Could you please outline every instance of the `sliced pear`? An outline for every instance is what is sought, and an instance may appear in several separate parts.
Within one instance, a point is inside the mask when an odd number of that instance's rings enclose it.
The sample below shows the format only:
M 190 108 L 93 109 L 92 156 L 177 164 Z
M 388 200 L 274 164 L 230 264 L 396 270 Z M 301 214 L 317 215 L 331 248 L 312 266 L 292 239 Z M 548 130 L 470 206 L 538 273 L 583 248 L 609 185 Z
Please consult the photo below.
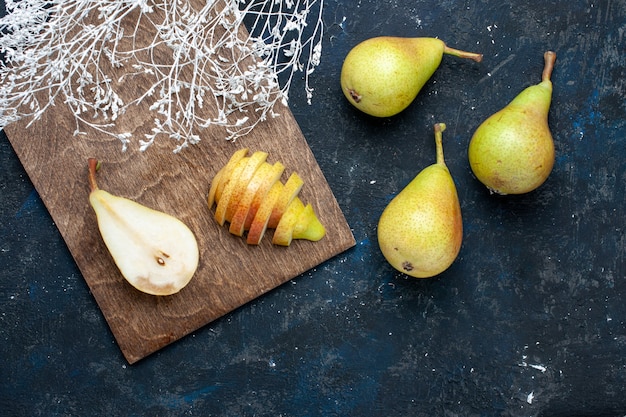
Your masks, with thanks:
M 148 294 L 164 296 L 177 293 L 188 284 L 195 273 L 199 262 L 199 252 L 197 242 L 191 230 L 180 220 L 166 213 L 149 208 L 126 198 L 116 196 L 98 188 L 95 176 L 98 164 L 95 159 L 89 158 L 89 181 L 91 189 L 89 201 L 95 212 L 99 229 L 104 242 L 123 277 L 135 288 Z
M 293 238 L 293 231 L 298 220 L 305 207 L 301 200 L 296 197 L 289 204 L 283 215 L 282 215 L 273 235 L 272 242 L 274 244 L 284 246 L 289 246 Z
M 284 168 L 280 163 L 274 165 L 264 162 L 255 173 L 249 182 L 243 195 L 238 201 L 236 210 L 230 221 L 229 231 L 233 234 L 241 237 L 246 229 L 246 220 L 251 212 L 252 203 L 257 195 L 261 201 L 265 196 L 271 187 L 280 177 Z M 254 213 L 259 208 L 257 203 Z M 234 197 L 231 197 L 232 204 Z
M 267 229 L 268 223 L 274 207 L 284 187 L 281 182 L 275 182 L 263 200 L 251 224 L 247 237 L 247 243 L 253 245 L 258 245 L 263 237 Z
M 326 231 L 314 212 L 310 203 L 306 205 L 297 197 L 303 186 L 304 182 L 296 172 L 292 173 L 284 184 L 279 180 L 286 168 L 279 161 L 271 165 L 267 162 L 268 153 L 258 151 L 247 157 L 248 148 L 244 148 L 234 153 L 225 167 L 218 171 L 211 183 L 208 195 L 209 208 L 216 204 L 214 218 L 222 226 L 228 221 L 230 233 L 241 237 L 248 230 L 246 241 L 250 244 L 258 245 L 268 228 L 276 229 L 273 240 L 274 244 L 288 246 L 293 239 L 305 239 L 316 241 L 325 236 Z
M 303 239 L 311 241 L 317 241 L 325 237 L 326 231 L 316 215 L 311 204 L 309 202 L 305 207 L 297 221 L 293 231 L 292 238 L 295 239 Z
M 231 196 L 230 205 L 236 205 L 234 214 L 230 220 L 229 232 L 237 236 L 242 236 L 244 232 L 245 218 L 250 207 L 251 202 L 255 194 L 262 182 L 268 174 L 272 167 L 269 163 L 264 162 L 257 170 L 248 183 L 240 199 L 236 200 Z
M 209 208 L 211 208 L 213 205 L 215 201 L 215 197 L 217 190 L 219 184 L 220 184 L 223 172 L 224 172 L 224 168 L 221 168 L 214 177 L 211 183 L 207 199 Z
M 217 205 L 214 217 L 220 226 L 223 226 L 226 220 L 226 213 L 229 202 L 232 195 L 238 182 L 238 179 L 244 169 L 247 165 L 249 158 L 245 157 L 240 159 L 234 168 L 229 178 L 225 179 L 225 184 L 223 189 L 219 198 L 218 199 L 216 191 L 216 197 Z
M 264 198 L 275 183 L 280 180 L 285 168 L 281 162 L 276 162 L 272 167 L 271 173 L 267 175 L 264 182 L 259 187 L 253 198 L 246 216 L 244 227 L 244 230 L 248 230 L 251 226 L 253 220 Z
M 240 203 L 250 181 L 258 169 L 265 161 L 268 155 L 266 152 L 255 151 L 249 158 L 248 162 L 237 179 L 227 206 L 225 216 L 226 220 L 230 222 Z
M 303 181 L 297 173 L 293 172 L 288 179 L 275 205 L 269 220 L 267 227 L 272 228 L 276 228 L 282 216 L 291 202 L 299 193 L 303 185 Z
M 215 201 L 219 201 L 224 188 L 226 184 L 231 178 L 232 172 L 241 159 L 245 157 L 248 152 L 248 148 L 242 148 L 233 153 L 227 164 L 221 169 L 222 173 L 216 185 L 215 197 Z M 209 208 L 211 208 L 213 204 L 209 204 Z

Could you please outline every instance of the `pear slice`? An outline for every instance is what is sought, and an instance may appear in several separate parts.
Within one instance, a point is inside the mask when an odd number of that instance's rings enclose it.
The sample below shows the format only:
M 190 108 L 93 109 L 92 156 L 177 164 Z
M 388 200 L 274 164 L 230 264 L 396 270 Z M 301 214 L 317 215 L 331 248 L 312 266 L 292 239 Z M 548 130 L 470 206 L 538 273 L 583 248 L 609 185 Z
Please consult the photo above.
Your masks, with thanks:
M 289 204 L 287 208 L 281 217 L 279 222 L 274 232 L 272 243 L 281 246 L 289 246 L 293 238 L 293 231 L 298 220 L 305 207 L 301 200 L 296 197 Z
M 214 217 L 220 226 L 223 226 L 226 220 L 226 212 L 228 204 L 238 182 L 238 179 L 244 169 L 247 165 L 249 157 L 245 157 L 238 161 L 238 162 L 232 171 L 232 174 L 225 179 L 224 183 L 224 187 L 219 198 L 216 193 L 216 197 L 217 205 Z M 224 177 L 226 173 L 221 176 Z M 218 186 L 219 191 L 220 186 Z
M 289 205 L 287 209 L 281 218 L 275 230 L 272 242 L 274 244 L 284 246 L 290 246 L 293 239 L 303 239 L 311 241 L 317 241 L 323 238 L 326 234 L 326 230 L 317 217 L 310 203 L 305 206 L 297 196 Z
M 209 189 L 207 201 L 208 201 L 208 207 L 212 207 L 215 201 L 215 197 L 218 187 L 221 182 L 222 177 L 224 172 L 224 168 L 221 168 L 214 177 L 212 181 Z
M 297 173 L 293 172 L 288 179 L 275 205 L 269 220 L 267 227 L 272 228 L 276 228 L 282 216 L 291 202 L 299 193 L 303 185 L 303 180 Z
M 244 230 L 249 230 L 253 220 L 263 200 L 276 181 L 279 181 L 285 169 L 284 165 L 280 162 L 276 162 L 273 166 L 271 174 L 269 174 L 262 185 L 260 185 L 254 196 L 245 220 Z
M 305 207 L 295 225 L 292 235 L 292 239 L 303 239 L 311 241 L 317 241 L 323 238 L 326 234 L 326 230 L 317 217 L 310 202 Z
M 215 201 L 219 201 L 224 188 L 230 179 L 232 172 L 240 160 L 246 156 L 249 148 L 242 148 L 233 153 L 233 154 L 227 163 L 222 169 L 219 178 L 214 178 L 213 181 L 217 181 L 213 201 L 209 200 L 209 207 L 210 209 Z M 210 185 L 213 186 L 213 183 Z
M 265 196 L 273 184 L 278 181 L 285 167 L 279 163 L 271 165 L 265 161 L 259 168 L 249 182 L 243 195 L 237 203 L 237 207 L 235 212 L 230 221 L 229 232 L 237 236 L 242 236 L 246 228 L 246 220 L 251 212 L 252 203 L 257 195 L 259 196 L 259 201 Z M 257 213 L 258 203 L 253 213 Z M 232 203 L 233 197 L 230 198 Z
M 274 206 L 282 192 L 284 185 L 279 181 L 274 183 L 259 207 L 249 229 L 247 237 L 247 243 L 251 245 L 258 245 L 262 239 L 267 229 L 268 223 L 273 210 Z
M 230 221 L 229 232 L 237 236 L 242 236 L 244 232 L 245 218 L 250 207 L 251 202 L 256 192 L 261 184 L 265 179 L 272 167 L 269 163 L 264 162 L 257 170 L 246 186 L 241 196 L 241 198 L 236 201 L 232 196 L 230 204 L 235 206 L 235 211 Z
M 233 191 L 227 205 L 225 215 L 226 220 L 230 222 L 244 194 L 250 181 L 258 169 L 265 161 L 268 155 L 266 152 L 257 151 L 253 153 L 248 160 L 248 162 L 237 179 L 234 185 Z
M 187 285 L 195 273 L 199 262 L 199 252 L 196 238 L 190 229 L 178 219 L 166 213 L 149 208 L 129 199 L 113 195 L 98 188 L 95 176 L 98 165 L 97 159 L 89 158 L 89 181 L 91 189 L 88 200 L 95 212 L 99 229 L 104 242 L 124 278 L 136 289 L 149 294 L 162 296 L 175 294 Z

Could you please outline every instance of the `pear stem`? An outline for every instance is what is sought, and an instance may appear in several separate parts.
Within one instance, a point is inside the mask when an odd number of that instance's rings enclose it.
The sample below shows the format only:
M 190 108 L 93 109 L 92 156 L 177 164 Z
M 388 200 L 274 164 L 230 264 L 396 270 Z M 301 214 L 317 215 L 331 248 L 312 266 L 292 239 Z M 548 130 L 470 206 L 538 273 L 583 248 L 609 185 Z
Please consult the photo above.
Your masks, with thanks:
M 97 190 L 99 189 L 95 178 L 96 172 L 99 168 L 99 161 L 95 158 L 89 158 L 88 160 L 89 172 L 89 182 L 90 188 L 92 192 Z
M 542 81 L 550 81 L 551 76 L 554 66 L 556 59 L 556 53 L 552 51 L 547 51 L 544 55 L 544 59 L 545 63 L 542 75 Z
M 436 163 L 445 166 L 444 154 L 443 150 L 442 139 L 442 132 L 446 129 L 446 125 L 443 123 L 438 123 L 434 125 L 435 138 L 436 146 Z
M 481 62 L 483 58 L 483 54 L 468 52 L 452 48 L 444 44 L 444 54 L 448 54 L 462 58 L 465 58 L 470 59 L 476 62 Z

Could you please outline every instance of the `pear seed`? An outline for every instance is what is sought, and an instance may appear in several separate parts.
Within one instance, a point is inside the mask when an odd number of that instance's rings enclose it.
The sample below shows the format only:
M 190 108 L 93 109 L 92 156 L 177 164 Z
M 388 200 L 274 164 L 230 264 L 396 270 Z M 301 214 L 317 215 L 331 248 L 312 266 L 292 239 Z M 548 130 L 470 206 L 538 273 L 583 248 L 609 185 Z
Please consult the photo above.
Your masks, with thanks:
M 162 266 L 165 266 L 166 263 L 164 258 L 168 258 L 171 257 L 167 254 L 163 252 L 161 253 L 162 257 L 161 256 L 157 256 L 156 259 L 157 263 Z

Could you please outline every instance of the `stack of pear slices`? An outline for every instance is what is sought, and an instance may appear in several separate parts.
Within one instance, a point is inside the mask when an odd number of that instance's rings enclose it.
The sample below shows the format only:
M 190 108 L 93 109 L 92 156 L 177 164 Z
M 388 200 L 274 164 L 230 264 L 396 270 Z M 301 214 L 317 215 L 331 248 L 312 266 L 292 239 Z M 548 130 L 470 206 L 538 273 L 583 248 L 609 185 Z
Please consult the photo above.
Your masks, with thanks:
M 258 245 L 268 229 L 275 229 L 272 239 L 274 245 L 289 246 L 294 239 L 317 241 L 323 238 L 326 232 L 316 215 L 311 204 L 304 204 L 298 196 L 304 182 L 298 174 L 293 172 L 284 184 L 280 180 L 285 168 L 281 161 L 271 164 L 267 162 L 268 152 L 257 151 L 248 157 L 248 147 L 235 152 L 224 167 L 214 177 L 209 188 L 208 199 L 209 210 L 216 204 L 214 217 L 220 227 L 229 222 L 229 233 L 242 237 L 247 230 L 246 242 L 251 245 Z

